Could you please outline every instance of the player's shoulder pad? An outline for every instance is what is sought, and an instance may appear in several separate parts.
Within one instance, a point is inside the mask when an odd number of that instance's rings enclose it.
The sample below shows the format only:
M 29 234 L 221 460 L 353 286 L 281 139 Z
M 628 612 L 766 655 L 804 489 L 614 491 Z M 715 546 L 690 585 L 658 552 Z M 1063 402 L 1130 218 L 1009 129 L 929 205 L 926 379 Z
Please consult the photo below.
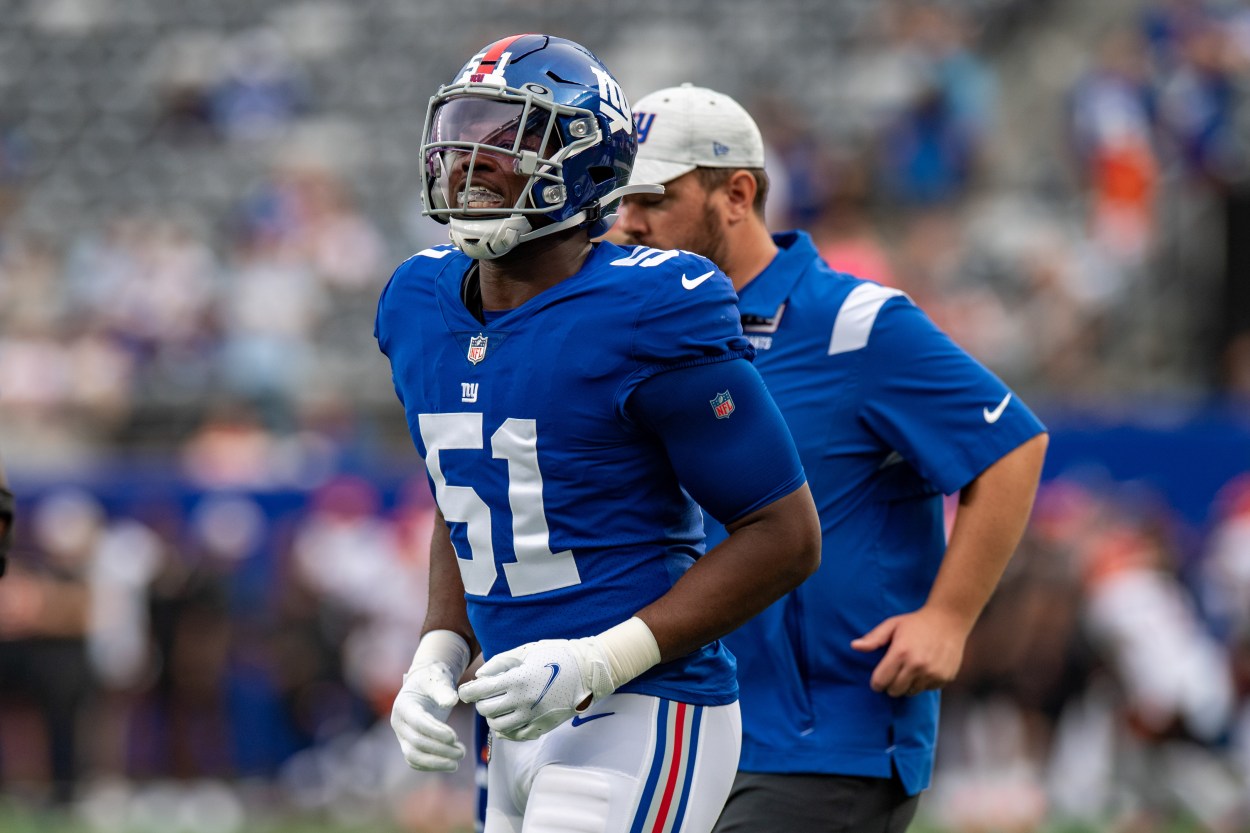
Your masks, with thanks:
M 391 281 L 421 280 L 426 277 L 433 277 L 441 273 L 453 264 L 469 259 L 452 244 L 444 244 L 419 251 L 410 256 L 395 269 Z
M 634 324 L 632 338 L 634 356 L 642 362 L 672 364 L 717 354 L 744 350 L 737 300 L 731 281 L 713 262 L 697 254 L 680 250 L 659 250 L 640 246 L 624 250 L 627 255 L 611 260 L 606 268 L 613 285 L 621 287 L 619 296 L 633 307 Z M 619 277 L 609 273 L 617 269 L 622 270 Z
M 737 303 L 731 282 L 713 262 L 697 254 L 682 250 L 664 250 L 641 246 L 623 249 L 625 256 L 610 260 L 606 268 L 610 270 L 621 270 L 621 277 L 612 279 L 615 284 L 628 287 L 632 295 L 649 307 L 665 307 L 671 305 L 683 307 L 708 303 Z
M 467 257 L 454 246 L 447 244 L 424 249 L 412 255 L 397 266 L 380 294 L 375 321 L 374 333 L 381 343 L 384 339 L 390 317 L 401 314 L 435 294 L 438 276 L 449 269 L 458 269 L 460 275 L 468 268 Z
M 451 268 L 459 269 L 458 274 L 462 274 L 468 267 L 468 258 L 453 245 L 447 244 L 424 249 L 410 256 L 395 269 L 381 295 L 380 306 L 384 307 L 398 295 L 406 295 L 413 292 L 429 294 L 433 292 L 438 275 Z

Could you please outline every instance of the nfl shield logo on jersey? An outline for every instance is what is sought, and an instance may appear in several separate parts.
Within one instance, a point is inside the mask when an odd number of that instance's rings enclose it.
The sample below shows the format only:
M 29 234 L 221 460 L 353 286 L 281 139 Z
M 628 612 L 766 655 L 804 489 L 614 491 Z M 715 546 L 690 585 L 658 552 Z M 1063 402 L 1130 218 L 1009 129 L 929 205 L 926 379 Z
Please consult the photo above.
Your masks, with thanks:
M 725 391 L 717 394 L 715 398 L 709 401 L 717 418 L 722 419 L 729 417 L 735 411 L 735 406 L 732 398 L 729 392 Z
M 488 338 L 479 334 L 479 336 L 471 337 L 467 354 L 468 360 L 475 365 L 483 360 L 486 353 Z

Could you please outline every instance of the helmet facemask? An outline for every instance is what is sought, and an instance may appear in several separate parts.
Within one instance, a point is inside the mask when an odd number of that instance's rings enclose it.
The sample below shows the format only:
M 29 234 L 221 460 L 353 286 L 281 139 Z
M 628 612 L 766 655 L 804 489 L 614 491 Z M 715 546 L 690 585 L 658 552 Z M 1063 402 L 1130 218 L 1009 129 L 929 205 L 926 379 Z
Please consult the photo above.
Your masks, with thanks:
M 532 82 L 519 89 L 491 84 L 462 83 L 443 87 L 430 101 L 421 147 L 423 192 L 426 205 L 425 214 L 450 225 L 453 243 L 475 259 L 491 259 L 501 256 L 534 233 L 536 224 L 543 234 L 551 232 L 549 221 L 567 228 L 559 221 L 569 198 L 563 175 L 564 161 L 603 140 L 595 115 L 588 110 L 552 102 L 550 90 Z M 510 206 L 507 199 L 481 184 L 483 177 L 475 176 L 483 156 L 509 174 L 528 177 L 518 197 Z

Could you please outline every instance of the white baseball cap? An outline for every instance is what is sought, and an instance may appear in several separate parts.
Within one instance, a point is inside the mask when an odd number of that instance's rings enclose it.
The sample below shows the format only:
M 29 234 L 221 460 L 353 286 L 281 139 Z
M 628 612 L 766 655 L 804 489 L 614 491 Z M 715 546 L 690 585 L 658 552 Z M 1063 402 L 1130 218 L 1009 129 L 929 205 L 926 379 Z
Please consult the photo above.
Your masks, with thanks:
M 633 107 L 638 137 L 638 153 L 630 180 L 630 184 L 664 184 L 698 167 L 733 168 L 765 168 L 764 145 L 758 126 L 744 108 L 727 95 L 688 83 L 663 89 L 642 97 Z

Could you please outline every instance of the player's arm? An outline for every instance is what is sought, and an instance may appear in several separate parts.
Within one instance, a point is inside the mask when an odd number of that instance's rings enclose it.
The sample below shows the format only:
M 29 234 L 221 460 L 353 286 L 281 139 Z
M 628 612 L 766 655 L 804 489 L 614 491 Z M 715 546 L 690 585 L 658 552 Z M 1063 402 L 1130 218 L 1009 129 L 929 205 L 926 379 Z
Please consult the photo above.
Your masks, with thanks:
M 729 536 L 690 568 L 668 593 L 636 614 L 647 625 L 657 642 L 661 663 L 677 659 L 733 631 L 810 576 L 819 564 L 820 546 L 819 520 L 806 482 L 795 491 L 726 526 Z
M 420 642 L 393 707 L 391 722 L 406 760 L 415 770 L 454 771 L 465 754 L 465 748 L 446 721 L 458 700 L 456 684 L 479 648 L 468 619 L 463 585 L 449 529 L 441 513 L 437 511 L 430 549 L 429 602 Z
M 1039 433 L 996 461 L 961 490 L 957 514 L 944 558 L 925 605 L 913 613 L 891 617 L 851 644 L 856 650 L 871 651 L 890 646 L 871 677 L 872 689 L 900 697 L 943 686 L 953 680 L 959 669 L 967 637 L 997 585 L 1024 532 L 1037 489 L 1048 443 L 1048 435 Z
M 919 474 L 946 494 L 961 493 L 961 506 L 937 577 L 924 606 L 897 616 L 883 611 L 883 621 L 851 645 L 859 651 L 884 651 L 870 680 L 873 688 L 899 697 L 944 685 L 957 675 L 967 636 L 998 581 L 1024 530 L 1036 490 L 1047 444 L 1044 425 L 1014 393 L 941 330 L 921 310 L 901 295 L 882 302 L 876 315 L 867 321 L 868 337 L 861 358 L 858 415 L 887 448 L 899 453 Z
M 471 655 L 476 655 L 480 649 L 468 618 L 465 593 L 457 556 L 451 540 L 450 529 L 441 512 L 436 510 L 430 550 L 429 587 L 429 601 L 422 631 L 423 636 L 435 630 L 446 630 L 458 635 L 470 647 Z
M 787 426 L 754 368 L 742 360 L 670 371 L 643 384 L 634 395 L 633 412 L 662 438 L 680 481 L 694 499 L 726 527 L 729 536 L 697 562 L 660 598 L 637 613 L 656 639 L 662 663 L 681 657 L 732 631 L 807 578 L 819 565 L 821 542 L 820 522 Z M 734 402 L 733 414 L 718 420 L 709 403 L 718 391 L 730 391 Z

